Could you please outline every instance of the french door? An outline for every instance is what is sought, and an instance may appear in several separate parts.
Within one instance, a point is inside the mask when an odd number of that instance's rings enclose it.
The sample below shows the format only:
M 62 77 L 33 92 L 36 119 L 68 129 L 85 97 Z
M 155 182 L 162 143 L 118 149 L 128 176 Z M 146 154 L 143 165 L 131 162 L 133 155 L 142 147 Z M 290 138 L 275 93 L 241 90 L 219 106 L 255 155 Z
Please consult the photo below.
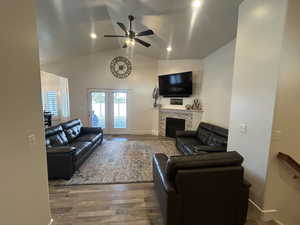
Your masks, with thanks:
M 128 104 L 128 95 L 127 91 L 121 90 L 89 90 L 89 116 L 90 126 L 95 127 L 99 127 L 103 128 L 106 133 L 122 133 L 128 129 L 128 123 L 127 125 L 128 118 L 127 114 Z

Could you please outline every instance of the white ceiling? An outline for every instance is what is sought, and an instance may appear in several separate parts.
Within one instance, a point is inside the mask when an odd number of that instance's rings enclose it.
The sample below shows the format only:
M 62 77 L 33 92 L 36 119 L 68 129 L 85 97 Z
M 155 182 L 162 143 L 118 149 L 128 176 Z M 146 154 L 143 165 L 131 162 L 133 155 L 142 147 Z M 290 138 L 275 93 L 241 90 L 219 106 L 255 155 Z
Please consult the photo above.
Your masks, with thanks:
M 202 58 L 208 55 L 234 38 L 236 34 L 238 7 L 243 0 L 203 0 L 203 7 L 196 9 L 191 7 L 192 0 L 38 0 L 38 29 L 41 63 L 47 63 L 56 62 L 78 56 L 93 54 L 93 53 L 112 49 L 121 48 L 123 40 L 116 38 L 104 38 L 103 34 L 123 34 L 123 32 L 115 23 L 119 21 L 128 26 L 128 15 L 132 13 L 136 18 L 134 25 L 136 32 L 151 29 L 155 32 L 154 36 L 140 38 L 152 44 L 152 47 L 148 48 L 136 45 L 132 51 L 162 59 L 168 58 L 175 59 L 181 59 Z M 91 32 L 97 33 L 99 39 L 93 40 L 89 37 Z M 173 51 L 168 54 L 165 47 L 172 45 Z

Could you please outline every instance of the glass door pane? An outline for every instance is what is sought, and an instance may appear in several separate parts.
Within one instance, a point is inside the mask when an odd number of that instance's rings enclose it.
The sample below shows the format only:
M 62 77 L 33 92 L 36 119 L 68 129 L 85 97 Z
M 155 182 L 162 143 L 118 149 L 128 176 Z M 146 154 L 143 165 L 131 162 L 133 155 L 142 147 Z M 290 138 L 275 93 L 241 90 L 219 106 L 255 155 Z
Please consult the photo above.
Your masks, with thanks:
M 102 92 L 92 92 L 91 95 L 91 109 L 90 122 L 92 126 L 93 127 L 97 127 L 106 128 L 106 112 L 105 114 L 106 108 L 106 93 Z
M 113 95 L 114 114 L 114 128 L 127 128 L 127 93 L 123 92 L 114 92 Z

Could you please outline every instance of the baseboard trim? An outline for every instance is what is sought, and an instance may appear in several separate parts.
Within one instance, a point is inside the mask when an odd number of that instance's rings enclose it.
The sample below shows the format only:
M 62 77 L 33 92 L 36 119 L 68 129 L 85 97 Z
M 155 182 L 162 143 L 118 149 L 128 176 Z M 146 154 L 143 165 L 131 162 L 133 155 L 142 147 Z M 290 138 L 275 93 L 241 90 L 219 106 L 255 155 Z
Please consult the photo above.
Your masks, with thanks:
M 263 209 L 257 204 L 253 201 L 254 200 L 249 199 L 249 210 L 252 215 L 250 215 L 256 219 L 261 220 L 266 222 L 267 221 L 271 221 L 271 220 L 275 221 L 276 215 L 278 212 L 278 210 L 274 209 Z M 281 223 L 277 225 L 282 225 Z
M 49 224 L 47 225 L 51 225 L 54 221 L 53 218 L 51 218 Z
M 129 134 L 130 135 L 152 135 L 152 130 L 118 130 L 110 132 L 105 132 L 105 134 L 109 134 L 113 135 L 112 134 L 120 135 L 124 134 L 123 135 Z
M 152 130 L 152 135 L 157 136 L 159 136 L 159 131 L 157 130 Z
M 272 221 L 274 222 L 278 225 L 285 225 L 283 223 L 275 219 Z

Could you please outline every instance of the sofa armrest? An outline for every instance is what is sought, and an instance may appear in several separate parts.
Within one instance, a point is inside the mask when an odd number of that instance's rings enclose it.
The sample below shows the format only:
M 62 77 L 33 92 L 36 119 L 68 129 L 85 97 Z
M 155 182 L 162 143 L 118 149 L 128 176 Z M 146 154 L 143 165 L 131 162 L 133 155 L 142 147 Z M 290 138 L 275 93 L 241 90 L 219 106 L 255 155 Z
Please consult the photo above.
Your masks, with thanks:
M 103 129 L 99 127 L 82 127 L 81 129 L 81 133 L 85 134 L 98 133 L 103 133 Z
M 195 137 L 197 135 L 197 131 L 176 131 L 176 137 Z
M 170 193 L 171 192 L 176 192 L 174 185 L 167 179 L 166 170 L 166 166 L 168 159 L 168 157 L 164 154 L 158 153 L 153 156 L 154 178 L 159 179 L 160 181 L 159 183 L 163 186 L 165 191 Z
M 75 171 L 75 163 L 74 165 L 76 148 L 67 146 L 61 146 L 59 147 L 53 147 L 47 148 L 47 155 L 48 175 L 49 179 L 70 179 L 73 175 Z
M 227 151 L 227 147 L 225 146 L 209 146 L 201 145 L 199 146 L 195 146 L 193 150 L 194 150 L 195 154 L 196 153 L 200 152 L 199 153 L 203 152 L 214 153 L 225 152 Z
M 56 147 L 47 147 L 47 153 L 50 154 L 59 154 L 70 153 L 75 152 L 76 148 L 75 147 L 65 146 L 60 146 Z

